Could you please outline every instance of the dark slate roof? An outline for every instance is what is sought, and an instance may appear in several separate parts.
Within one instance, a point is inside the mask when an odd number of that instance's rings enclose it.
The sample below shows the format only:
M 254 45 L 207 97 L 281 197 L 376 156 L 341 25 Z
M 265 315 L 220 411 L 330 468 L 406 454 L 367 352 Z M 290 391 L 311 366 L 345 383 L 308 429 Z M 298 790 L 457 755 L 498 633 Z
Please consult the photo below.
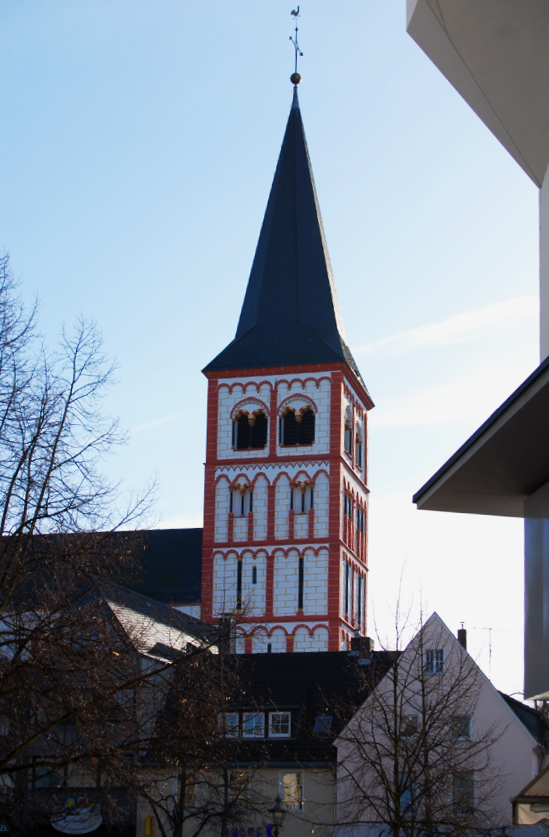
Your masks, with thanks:
M 242 694 L 236 695 L 232 702 L 227 704 L 227 710 L 290 710 L 292 714 L 292 737 L 287 739 L 266 739 L 260 742 L 244 741 L 251 761 L 256 750 L 258 760 L 265 759 L 271 764 L 324 763 L 336 760 L 336 752 L 332 742 L 393 664 L 398 653 L 381 651 L 372 653 L 370 666 L 360 665 L 357 656 L 342 651 L 301 653 L 239 655 L 235 663 Z M 320 715 L 333 717 L 329 734 L 314 733 L 315 720 Z
M 313 176 L 296 90 L 293 101 L 249 280 L 235 338 L 203 371 L 208 371 L 331 363 L 345 361 L 364 385 L 356 364 L 347 346 Z
M 203 528 L 183 528 L 177 529 L 153 530 L 141 532 L 143 539 L 143 554 L 138 557 L 141 570 L 135 583 L 124 582 L 126 586 L 157 601 L 169 604 L 191 604 L 200 602 L 201 594 L 202 544 Z
M 547 740 L 548 736 L 547 725 L 541 712 L 525 704 L 502 692 L 498 692 L 513 712 L 528 730 L 543 746 L 547 746 Z

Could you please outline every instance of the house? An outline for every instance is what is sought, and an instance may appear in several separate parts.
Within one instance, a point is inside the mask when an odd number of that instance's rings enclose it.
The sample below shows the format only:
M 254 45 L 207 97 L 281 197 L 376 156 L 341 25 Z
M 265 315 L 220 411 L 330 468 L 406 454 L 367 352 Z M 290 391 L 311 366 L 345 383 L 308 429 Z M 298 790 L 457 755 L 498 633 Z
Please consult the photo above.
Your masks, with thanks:
M 206 716 L 198 725 L 195 742 L 189 743 L 193 722 L 181 724 L 180 707 L 187 694 L 184 689 L 174 688 L 173 709 L 160 719 L 159 744 L 152 742 L 149 754 L 143 759 L 142 769 L 147 772 L 145 791 L 138 804 L 136 837 L 159 831 L 158 818 L 171 825 L 174 834 L 180 791 L 184 783 L 183 834 L 217 837 L 221 831 L 229 837 L 274 837 L 270 811 L 278 795 L 286 812 L 283 837 L 308 837 L 312 832 L 328 837 L 335 821 L 337 754 L 332 742 L 372 687 L 390 668 L 394 654 L 367 649 L 368 660 L 357 651 L 221 656 L 212 660 L 214 668 L 221 666 L 226 689 L 217 700 L 216 730 L 210 743 L 205 742 L 211 732 Z M 186 759 L 189 767 L 183 773 L 180 763 Z M 217 689 L 210 678 L 210 694 Z M 182 744 L 172 745 L 179 736 Z M 200 713 L 200 705 L 191 710 Z
M 428 620 L 368 696 L 334 741 L 337 752 L 337 819 L 339 836 L 367 837 L 396 827 L 408 835 L 425 833 L 428 826 L 446 827 L 454 833 L 492 827 L 506 827 L 512 824 L 511 796 L 539 773 L 545 748 L 545 729 L 540 713 L 498 692 L 465 650 L 466 634 L 463 630 L 458 641 L 435 612 Z
M 526 0 L 516 3 L 501 0 L 479 3 L 474 0 L 407 0 L 407 30 L 540 190 L 540 365 L 413 497 L 419 509 L 521 517 L 525 519 L 525 646 L 525 697 L 549 697 L 549 622 L 546 616 L 549 603 L 549 454 L 546 430 L 549 416 L 549 59 L 546 46 L 549 35 L 549 14 L 544 0 Z

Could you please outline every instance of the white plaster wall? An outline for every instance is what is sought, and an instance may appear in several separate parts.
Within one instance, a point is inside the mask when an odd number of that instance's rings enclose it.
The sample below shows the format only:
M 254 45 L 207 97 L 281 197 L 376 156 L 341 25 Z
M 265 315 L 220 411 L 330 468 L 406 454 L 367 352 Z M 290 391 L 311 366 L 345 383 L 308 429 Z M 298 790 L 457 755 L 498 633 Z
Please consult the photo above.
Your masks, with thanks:
M 328 605 L 328 550 L 323 548 L 319 550 L 319 554 L 316 556 L 313 549 L 306 549 L 304 553 L 304 613 L 318 615 L 327 613 Z
M 267 645 L 268 639 L 266 630 L 259 628 L 261 629 L 256 630 L 252 636 L 252 653 L 267 653 Z
M 330 452 L 330 418 L 331 384 L 330 380 L 322 379 L 318 385 L 316 379 L 311 380 L 312 376 L 307 375 L 302 378 L 292 380 L 289 385 L 286 381 L 279 381 L 277 388 L 277 404 L 278 408 L 290 396 L 295 396 L 288 404 L 298 409 L 308 402 L 298 397 L 304 394 L 310 398 L 316 404 L 315 417 L 315 442 L 310 446 L 281 447 L 279 443 L 277 433 L 277 454 L 290 457 L 303 455 L 304 453 L 325 454 Z
M 215 533 L 214 538 L 215 542 L 226 542 L 228 538 L 228 519 L 230 498 L 229 487 L 229 481 L 225 478 L 221 478 L 216 486 L 215 499 Z
M 285 631 L 281 628 L 275 628 L 272 632 L 269 642 L 271 643 L 271 649 L 272 653 L 285 653 L 287 648 L 286 635 Z
M 314 537 L 327 537 L 329 533 L 329 481 L 326 474 L 321 473 L 315 478 L 314 497 Z
M 263 541 L 267 539 L 268 498 L 268 482 L 264 475 L 260 475 L 255 482 L 253 494 L 253 536 L 255 541 Z
M 242 556 L 242 593 L 246 616 L 260 616 L 264 614 L 265 610 L 266 586 L 266 575 L 267 557 L 265 552 L 261 552 L 254 558 L 252 551 L 245 551 Z M 257 584 L 252 583 L 254 565 L 257 569 Z
M 225 459 L 241 459 L 263 457 L 268 456 L 269 450 L 268 442 L 264 449 L 244 450 L 233 450 L 232 443 L 232 423 L 231 413 L 233 409 L 239 402 L 249 398 L 253 403 L 254 398 L 261 402 L 269 409 L 270 400 L 271 384 L 251 379 L 244 379 L 241 383 L 237 383 L 230 392 L 231 381 L 221 384 L 218 393 L 218 431 L 217 450 L 218 458 Z M 261 406 L 258 402 L 242 406 L 250 413 Z M 268 416 L 269 423 L 272 417 Z
M 319 627 L 314 630 L 311 646 L 311 651 L 328 651 L 328 629 L 323 627 Z
M 289 520 L 290 498 L 290 482 L 287 476 L 283 474 L 279 479 L 275 487 L 275 539 L 281 540 L 289 538 Z
M 220 554 L 214 555 L 213 580 L 213 612 L 214 616 L 230 611 L 233 611 L 236 605 L 237 563 L 237 559 L 235 555 L 230 556 L 226 559 Z
M 294 652 L 308 652 L 313 650 L 313 640 L 307 628 L 303 627 L 296 628 L 294 635 Z
M 236 542 L 244 542 L 248 540 L 248 525 L 249 521 L 247 515 L 243 515 L 245 516 L 234 517 L 233 522 L 233 540 Z
M 287 557 L 281 550 L 276 550 L 274 554 L 274 579 L 273 602 L 273 611 L 276 616 L 291 615 L 297 613 L 298 595 L 298 583 L 299 563 L 297 550 L 291 549 Z
M 309 538 L 309 516 L 307 512 L 303 513 L 294 514 L 294 538 L 302 540 Z
M 243 630 L 238 629 L 236 634 L 235 649 L 237 654 L 245 653 L 245 634 Z

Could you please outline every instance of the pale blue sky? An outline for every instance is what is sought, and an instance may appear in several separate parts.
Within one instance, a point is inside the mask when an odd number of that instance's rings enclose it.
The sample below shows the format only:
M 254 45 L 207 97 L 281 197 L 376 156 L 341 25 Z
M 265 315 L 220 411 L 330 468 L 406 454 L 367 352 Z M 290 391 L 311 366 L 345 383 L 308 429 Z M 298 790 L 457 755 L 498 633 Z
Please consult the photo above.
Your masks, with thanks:
M 291 101 L 291 4 L 277 0 L 255 3 L 221 0 L 199 3 L 171 0 L 0 1 L 0 164 L 2 171 L 0 237 L 27 294 L 41 297 L 41 325 L 49 339 L 81 312 L 99 322 L 109 351 L 117 357 L 119 383 L 108 404 L 131 431 L 129 444 L 110 466 L 112 473 L 137 486 L 155 473 L 159 480 L 158 519 L 164 525 L 201 525 L 206 383 L 200 371 L 233 337 Z M 452 627 L 493 628 L 493 671 L 497 685 L 514 692 L 521 686 L 522 523 L 414 512 L 410 496 L 537 364 L 537 190 L 405 32 L 405 0 L 349 0 L 339 8 L 326 0 L 301 3 L 301 106 L 348 339 L 377 407 L 371 414 L 370 457 L 371 516 L 370 597 L 380 629 L 385 630 L 401 566 L 406 562 L 405 583 Z M 471 630 L 471 641 L 487 671 L 487 631 Z

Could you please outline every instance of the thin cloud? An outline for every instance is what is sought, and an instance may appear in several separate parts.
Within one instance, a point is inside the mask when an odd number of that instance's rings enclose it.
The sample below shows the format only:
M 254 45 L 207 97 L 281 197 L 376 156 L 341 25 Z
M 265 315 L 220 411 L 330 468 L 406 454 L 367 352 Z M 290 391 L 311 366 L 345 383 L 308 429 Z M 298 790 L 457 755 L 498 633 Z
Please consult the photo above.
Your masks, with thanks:
M 443 384 L 419 391 L 403 398 L 393 399 L 371 412 L 369 421 L 375 427 L 402 427 L 440 425 L 466 421 L 481 423 L 505 400 L 530 371 L 521 358 L 513 362 L 493 363 L 476 368 L 465 374 L 456 377 Z
M 182 411 L 159 417 L 148 422 L 135 426 L 130 429 L 130 433 L 133 434 L 141 431 L 146 430 L 170 423 L 182 417 L 185 414 Z
M 440 322 L 411 329 L 353 349 L 354 356 L 396 356 L 424 346 L 446 345 L 471 341 L 485 337 L 487 332 L 508 331 L 537 321 L 539 309 L 538 296 L 524 296 L 500 301 L 484 308 L 460 314 Z

